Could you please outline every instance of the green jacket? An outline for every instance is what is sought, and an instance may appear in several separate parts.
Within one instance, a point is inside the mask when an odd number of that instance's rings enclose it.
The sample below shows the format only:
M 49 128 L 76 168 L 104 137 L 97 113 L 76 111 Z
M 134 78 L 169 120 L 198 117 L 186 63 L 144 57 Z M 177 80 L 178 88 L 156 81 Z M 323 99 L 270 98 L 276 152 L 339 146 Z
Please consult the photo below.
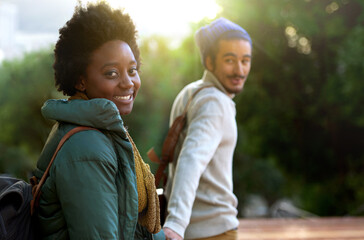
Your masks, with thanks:
M 152 235 L 137 223 L 138 215 L 138 197 L 132 147 L 127 138 L 122 119 L 114 103 L 105 99 L 94 99 L 90 100 L 48 100 L 42 108 L 42 113 L 45 118 L 57 121 L 50 134 L 38 161 L 35 175 L 40 179 L 47 166 L 61 138 L 71 129 L 78 125 L 97 127 L 101 132 L 94 130 L 83 131 L 75 134 L 65 143 L 59 152 L 50 170 L 49 176 L 42 188 L 38 218 L 43 239 L 78 239 L 153 239 Z M 154 239 L 164 239 L 164 234 L 162 230 Z

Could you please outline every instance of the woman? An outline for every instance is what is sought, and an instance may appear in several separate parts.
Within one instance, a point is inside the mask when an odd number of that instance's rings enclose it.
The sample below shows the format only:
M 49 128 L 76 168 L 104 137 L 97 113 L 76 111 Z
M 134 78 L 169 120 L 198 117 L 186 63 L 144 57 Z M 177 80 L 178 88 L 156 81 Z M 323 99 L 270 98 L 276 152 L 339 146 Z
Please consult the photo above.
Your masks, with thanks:
M 153 239 L 152 232 L 155 239 L 164 239 L 164 233 L 160 231 L 158 198 L 155 191 L 153 175 L 150 173 L 149 166 L 144 163 L 123 124 L 121 116 L 131 113 L 135 99 L 141 84 L 138 72 L 140 66 L 139 51 L 136 41 L 136 30 L 130 16 L 119 10 L 113 10 L 106 3 L 89 4 L 85 7 L 77 6 L 73 16 L 60 31 L 60 36 L 55 48 L 55 61 L 54 65 L 56 86 L 66 95 L 71 97 L 67 100 L 48 100 L 42 108 L 42 113 L 46 119 L 57 120 L 55 124 L 40 157 L 35 174 L 39 180 L 42 176 L 59 141 L 69 130 L 79 125 L 93 127 L 99 130 L 82 131 L 74 135 L 63 145 L 52 166 L 48 177 L 42 188 L 38 217 L 42 239 Z

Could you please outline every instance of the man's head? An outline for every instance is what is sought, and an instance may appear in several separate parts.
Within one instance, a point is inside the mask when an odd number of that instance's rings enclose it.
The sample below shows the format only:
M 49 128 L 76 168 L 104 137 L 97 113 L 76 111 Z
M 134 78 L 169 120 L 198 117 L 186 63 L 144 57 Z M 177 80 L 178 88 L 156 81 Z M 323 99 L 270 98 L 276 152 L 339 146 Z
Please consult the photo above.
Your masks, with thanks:
M 198 30 L 196 34 L 196 42 L 200 50 L 203 64 L 205 68 L 214 74 L 228 92 L 234 94 L 238 93 L 242 90 L 247 77 L 250 71 L 251 61 L 252 43 L 249 34 L 242 28 L 236 24 L 224 18 L 219 18 L 210 24 Z

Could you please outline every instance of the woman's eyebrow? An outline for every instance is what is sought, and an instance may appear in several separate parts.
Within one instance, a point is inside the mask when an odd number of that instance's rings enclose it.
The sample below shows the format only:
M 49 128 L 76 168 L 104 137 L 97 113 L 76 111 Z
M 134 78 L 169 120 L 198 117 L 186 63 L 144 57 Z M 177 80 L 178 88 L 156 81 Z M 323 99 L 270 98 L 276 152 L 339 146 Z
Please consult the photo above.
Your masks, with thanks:
M 117 62 L 111 62 L 107 63 L 104 63 L 106 64 L 102 65 L 101 69 L 102 67 L 102 69 L 106 67 L 111 66 L 119 65 L 121 63 Z M 129 63 L 130 65 L 135 64 L 137 64 L 136 60 L 131 60 Z
M 108 63 L 104 63 L 106 64 L 102 65 L 101 69 L 102 67 L 102 69 L 109 66 L 114 66 L 120 64 L 117 62 L 110 62 Z

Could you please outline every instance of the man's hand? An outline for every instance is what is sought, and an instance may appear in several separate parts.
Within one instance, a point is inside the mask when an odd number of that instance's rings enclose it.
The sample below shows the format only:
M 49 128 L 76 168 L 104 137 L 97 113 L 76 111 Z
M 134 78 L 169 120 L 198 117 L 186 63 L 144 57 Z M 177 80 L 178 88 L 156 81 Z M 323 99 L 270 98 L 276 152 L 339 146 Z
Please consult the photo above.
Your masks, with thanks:
M 166 240 L 183 240 L 183 238 L 178 234 L 171 229 L 167 227 L 164 227 L 163 230 L 166 237 Z

